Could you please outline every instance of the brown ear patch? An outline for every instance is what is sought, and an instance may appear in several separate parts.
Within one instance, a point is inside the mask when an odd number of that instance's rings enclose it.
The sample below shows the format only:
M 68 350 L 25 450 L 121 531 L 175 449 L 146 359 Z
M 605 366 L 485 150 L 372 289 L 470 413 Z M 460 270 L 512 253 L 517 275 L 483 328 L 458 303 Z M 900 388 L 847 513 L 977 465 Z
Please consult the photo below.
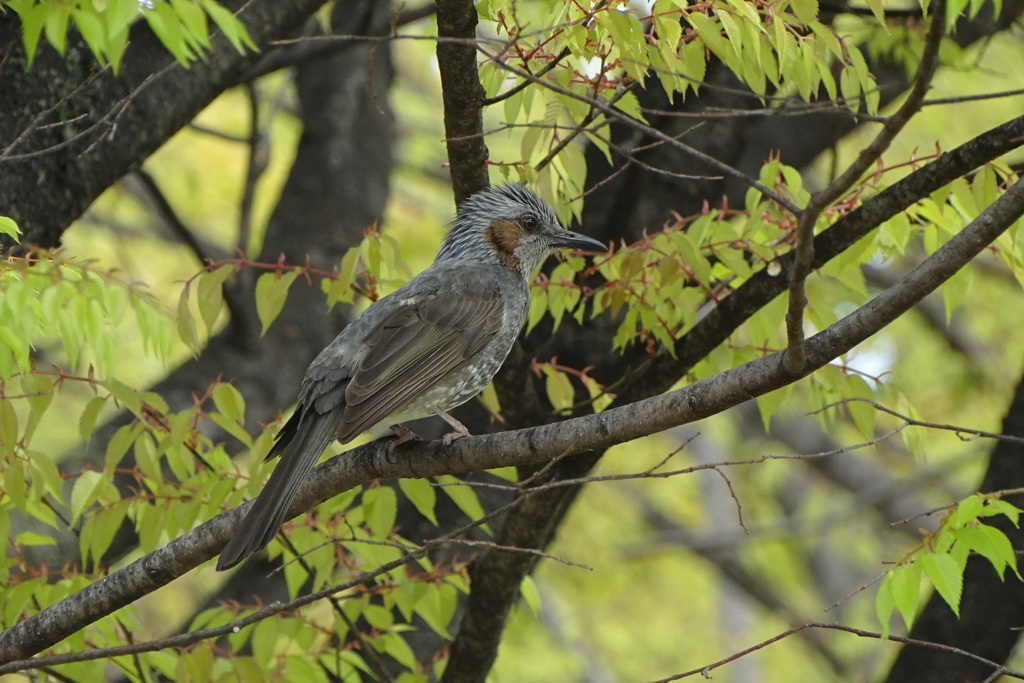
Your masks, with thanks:
M 516 222 L 504 219 L 498 219 L 491 222 L 486 231 L 486 237 L 500 260 L 507 265 L 517 269 L 521 268 L 520 262 L 514 253 L 519 243 L 522 229 Z

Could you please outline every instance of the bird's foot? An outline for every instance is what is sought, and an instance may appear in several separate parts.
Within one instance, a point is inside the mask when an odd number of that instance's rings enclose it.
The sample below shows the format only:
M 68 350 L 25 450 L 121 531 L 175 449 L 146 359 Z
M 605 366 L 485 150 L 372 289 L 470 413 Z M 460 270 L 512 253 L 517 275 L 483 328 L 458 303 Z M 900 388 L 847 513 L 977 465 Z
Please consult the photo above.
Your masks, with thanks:
M 449 447 L 454 441 L 471 435 L 466 426 L 457 419 L 444 410 L 439 407 L 434 408 L 437 415 L 443 419 L 452 427 L 452 431 L 446 434 L 442 438 L 442 444 Z
M 397 424 L 388 427 L 396 437 L 388 442 L 387 447 L 388 452 L 391 453 L 398 447 L 406 443 L 413 441 L 418 441 L 422 440 L 420 436 L 410 429 Z

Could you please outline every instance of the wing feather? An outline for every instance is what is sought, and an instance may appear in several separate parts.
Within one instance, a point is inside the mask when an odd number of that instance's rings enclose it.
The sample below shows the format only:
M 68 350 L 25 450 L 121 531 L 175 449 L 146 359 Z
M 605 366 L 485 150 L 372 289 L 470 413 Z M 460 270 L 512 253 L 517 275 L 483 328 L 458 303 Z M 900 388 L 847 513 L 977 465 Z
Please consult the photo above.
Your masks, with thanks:
M 379 324 L 367 337 L 368 352 L 354 373 L 345 390 L 346 406 L 338 433 L 342 443 L 353 438 L 413 401 L 448 375 L 468 365 L 487 345 L 501 329 L 505 308 L 496 287 L 484 287 L 460 296 L 430 295 L 400 306 Z

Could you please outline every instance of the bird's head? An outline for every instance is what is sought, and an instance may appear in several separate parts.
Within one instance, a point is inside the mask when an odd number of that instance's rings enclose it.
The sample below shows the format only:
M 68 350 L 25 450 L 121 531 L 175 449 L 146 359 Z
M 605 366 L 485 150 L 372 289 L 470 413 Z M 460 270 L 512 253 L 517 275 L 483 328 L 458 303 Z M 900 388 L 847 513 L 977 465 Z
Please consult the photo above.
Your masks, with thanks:
M 453 258 L 481 260 L 487 262 L 497 261 L 516 269 L 527 277 L 554 251 L 561 248 L 569 248 L 605 251 L 606 246 L 594 239 L 564 229 L 547 203 L 522 185 L 510 183 L 474 194 L 462 203 L 437 256 L 437 260 Z

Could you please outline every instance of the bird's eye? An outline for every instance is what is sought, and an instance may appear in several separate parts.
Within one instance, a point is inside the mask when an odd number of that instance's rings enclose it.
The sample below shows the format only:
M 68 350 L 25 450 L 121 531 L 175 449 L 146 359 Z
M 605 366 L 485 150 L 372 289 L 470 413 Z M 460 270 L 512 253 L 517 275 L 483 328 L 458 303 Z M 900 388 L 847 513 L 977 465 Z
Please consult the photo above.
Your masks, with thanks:
M 531 215 L 526 215 L 521 219 L 521 223 L 522 227 L 531 232 L 537 228 L 539 224 L 538 220 L 535 216 Z

